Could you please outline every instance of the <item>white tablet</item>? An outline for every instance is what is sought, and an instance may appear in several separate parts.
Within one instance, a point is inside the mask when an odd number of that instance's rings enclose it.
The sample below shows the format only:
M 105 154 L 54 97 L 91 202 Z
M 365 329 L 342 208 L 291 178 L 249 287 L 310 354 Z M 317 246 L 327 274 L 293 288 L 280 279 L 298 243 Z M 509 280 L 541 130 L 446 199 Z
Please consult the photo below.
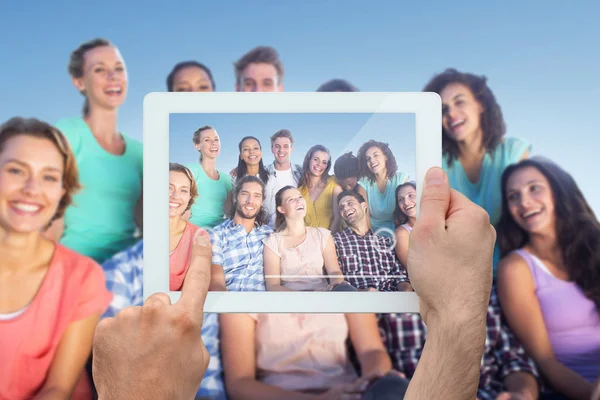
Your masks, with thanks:
M 144 299 L 156 292 L 168 293 L 173 302 L 178 300 L 180 291 L 170 291 L 169 196 L 167 189 L 170 174 L 167 165 L 172 161 L 192 168 L 199 163 L 199 151 L 191 138 L 200 127 L 209 126 L 219 133 L 220 149 L 215 166 L 228 180 L 230 171 L 236 168 L 240 159 L 239 145 L 242 138 L 252 136 L 259 140 L 263 167 L 273 164 L 275 156 L 271 149 L 271 136 L 283 128 L 292 133 L 294 142 L 290 162 L 301 167 L 308 151 L 315 145 L 323 145 L 329 152 L 329 175 L 334 175 L 334 163 L 340 156 L 350 151 L 356 156 L 361 145 L 371 140 L 387 144 L 396 161 L 396 183 L 406 179 L 416 182 L 417 214 L 423 180 L 428 168 L 441 165 L 442 120 L 441 99 L 435 93 L 150 93 L 145 97 L 143 106 L 144 164 Z M 418 312 L 418 299 L 414 292 L 384 291 L 247 291 L 241 290 L 209 291 L 205 305 L 205 312 L 218 313 L 397 313 Z M 380 199 L 372 192 L 369 217 L 377 219 L 379 203 L 385 204 L 383 197 L 392 196 L 396 205 L 395 188 L 391 182 Z M 384 224 L 378 228 L 378 234 L 387 235 L 394 241 L 394 226 Z M 231 239 L 219 253 L 230 251 L 228 257 L 236 257 Z M 346 272 L 346 280 L 360 279 L 364 271 Z M 191 221 L 211 205 L 191 216 Z M 240 274 L 245 266 L 234 266 Z M 206 230 L 210 232 L 216 229 L 211 225 Z M 202 197 L 204 186 L 198 189 Z M 237 193 L 233 185 L 232 198 Z M 224 213 L 222 223 L 229 218 Z

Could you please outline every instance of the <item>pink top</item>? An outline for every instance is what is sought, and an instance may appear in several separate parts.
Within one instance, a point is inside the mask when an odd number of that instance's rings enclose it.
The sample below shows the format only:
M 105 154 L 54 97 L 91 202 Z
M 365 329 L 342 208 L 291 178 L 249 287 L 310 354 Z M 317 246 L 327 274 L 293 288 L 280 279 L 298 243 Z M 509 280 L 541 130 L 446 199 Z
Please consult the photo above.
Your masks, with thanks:
M 256 361 L 257 379 L 263 383 L 291 391 L 318 390 L 326 390 L 338 384 L 353 382 L 359 377 L 348 359 L 346 343 L 349 333 L 347 321 L 344 314 L 249 314 L 256 322 L 255 340 L 256 346 Z
M 267 238 L 263 240 L 264 245 L 274 252 L 280 259 L 280 263 L 281 285 L 292 290 L 305 291 L 325 291 L 328 285 L 323 272 L 324 262 L 323 253 L 328 240 L 332 237 L 329 230 L 324 228 L 306 227 L 306 237 L 304 241 L 296 246 L 288 248 L 284 247 L 284 237 L 282 233 L 278 232 L 272 234 Z
M 188 222 L 187 223 L 182 236 L 175 250 L 171 253 L 169 258 L 170 262 L 170 291 L 180 291 L 191 260 L 191 253 L 193 242 L 197 236 L 204 236 L 209 238 L 208 231 Z
M 75 252 L 57 243 L 56 248 L 44 279 L 38 291 L 26 309 L 9 317 L 5 315 L 0 320 L 0 400 L 19 400 L 32 398 L 43 385 L 63 335 L 71 323 L 85 319 L 95 314 L 100 315 L 106 310 L 112 299 L 112 294 L 107 290 L 104 273 L 100 266 L 91 259 Z M 71 399 L 76 400 L 91 399 L 89 381 L 82 368 L 82 376 Z

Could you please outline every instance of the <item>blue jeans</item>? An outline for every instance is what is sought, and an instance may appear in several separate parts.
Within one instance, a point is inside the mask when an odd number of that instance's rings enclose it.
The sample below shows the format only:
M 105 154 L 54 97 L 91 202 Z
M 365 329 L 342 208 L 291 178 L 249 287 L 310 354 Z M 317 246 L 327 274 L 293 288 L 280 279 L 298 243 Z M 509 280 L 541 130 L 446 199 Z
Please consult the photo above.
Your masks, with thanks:
M 394 374 L 389 374 L 371 383 L 371 384 L 364 393 L 362 400 L 399 400 L 403 399 L 408 388 L 409 380 L 398 376 Z

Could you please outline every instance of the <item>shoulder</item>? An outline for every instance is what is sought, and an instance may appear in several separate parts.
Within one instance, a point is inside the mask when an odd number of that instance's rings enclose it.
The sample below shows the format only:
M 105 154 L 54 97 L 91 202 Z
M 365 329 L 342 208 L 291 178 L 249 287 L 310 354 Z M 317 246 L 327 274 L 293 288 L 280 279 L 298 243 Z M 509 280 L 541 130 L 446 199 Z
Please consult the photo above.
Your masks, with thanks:
M 54 259 L 53 257 L 54 262 L 61 266 L 66 277 L 71 281 L 75 281 L 82 285 L 89 284 L 94 284 L 104 289 L 106 279 L 103 268 L 95 261 L 89 257 L 83 255 L 60 244 L 56 244 Z
M 532 277 L 532 273 L 528 261 L 521 255 L 524 250 L 518 251 L 518 250 L 510 253 L 500 260 L 497 267 L 497 276 L 498 286 L 500 290 L 507 285 L 514 287 L 515 286 L 520 286 L 524 284 L 533 284 Z
M 391 178 L 395 186 L 397 186 L 404 183 L 410 178 L 409 174 L 405 172 L 397 171 Z
M 331 231 L 328 229 L 321 227 L 307 227 L 307 232 L 309 232 L 313 235 L 318 235 L 319 237 L 326 238 L 331 235 Z
M 186 227 L 191 230 L 190 231 L 193 236 L 197 236 L 196 235 L 200 236 L 209 237 L 209 233 L 204 229 L 188 221 L 186 221 Z
M 139 155 L 143 154 L 143 145 L 141 141 L 137 139 L 135 139 L 127 135 L 122 133 L 122 135 L 127 145 L 129 150 L 137 155 Z
M 505 137 L 501 143 L 496 150 L 497 153 L 499 151 L 507 158 L 510 163 L 515 163 L 519 161 L 524 156 L 526 152 L 531 152 L 532 148 L 531 144 L 527 141 L 525 139 L 513 137 Z
M 86 124 L 84 120 L 80 117 L 72 117 L 68 118 L 63 118 L 58 120 L 53 126 L 60 131 L 65 137 L 69 142 L 75 151 L 78 147 L 84 132 L 89 129 Z

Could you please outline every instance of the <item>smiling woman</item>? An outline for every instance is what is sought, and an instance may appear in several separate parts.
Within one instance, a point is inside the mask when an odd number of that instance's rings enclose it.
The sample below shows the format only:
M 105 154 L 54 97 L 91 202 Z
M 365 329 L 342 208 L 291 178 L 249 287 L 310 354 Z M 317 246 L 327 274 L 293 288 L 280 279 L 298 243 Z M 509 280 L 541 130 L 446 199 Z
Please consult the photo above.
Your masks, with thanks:
M 0 352 L 2 359 L 0 366 L 0 399 L 57 398 L 90 399 L 91 390 L 87 375 L 83 373 L 85 363 L 91 352 L 93 335 L 98 321 L 113 297 L 106 289 L 104 275 L 100 266 L 92 260 L 43 237 L 40 232 L 54 220 L 61 217 L 67 207 L 71 204 L 73 195 L 80 187 L 77 167 L 68 142 L 60 132 L 46 123 L 32 119 L 13 118 L 0 127 L 0 286 Z
M 170 258 L 170 291 L 176 291 L 181 290 L 184 278 L 190 265 L 192 246 L 196 237 L 203 236 L 209 239 L 209 235 L 207 231 L 194 225 L 181 217 L 190 209 L 198 195 L 198 191 L 195 179 L 191 171 L 183 165 L 176 163 L 169 163 L 169 192 Z
M 64 220 L 56 221 L 46 235 L 59 241 L 64 245 L 101 263 L 114 254 L 134 244 L 138 240 L 134 235 L 137 228 L 141 228 L 141 205 L 143 166 L 142 144 L 117 130 L 117 115 L 119 106 L 125 101 L 128 85 L 128 78 L 124 62 L 117 48 L 105 39 L 96 39 L 80 45 L 71 55 L 69 70 L 74 86 L 86 98 L 82 117 L 62 119 L 55 126 L 65 134 L 75 154 L 83 189 L 74 199 L 74 204 L 66 210 Z

